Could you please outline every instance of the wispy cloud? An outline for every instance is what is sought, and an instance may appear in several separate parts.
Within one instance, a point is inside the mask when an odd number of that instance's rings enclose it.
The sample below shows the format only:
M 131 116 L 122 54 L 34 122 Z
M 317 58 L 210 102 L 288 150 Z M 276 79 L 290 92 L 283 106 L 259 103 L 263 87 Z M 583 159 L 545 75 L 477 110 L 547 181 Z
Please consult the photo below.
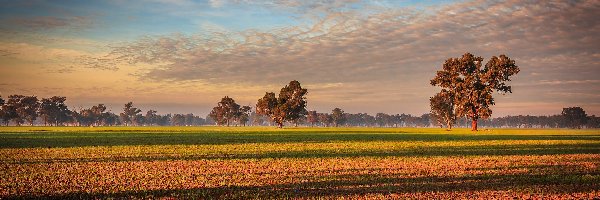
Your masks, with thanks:
M 395 9 L 363 16 L 352 12 L 330 11 L 314 25 L 307 27 L 297 26 L 262 32 L 252 30 L 236 33 L 218 33 L 211 35 L 180 35 L 148 37 L 114 49 L 113 53 L 133 64 L 138 63 L 156 64 L 160 66 L 142 74 L 142 78 L 154 80 L 209 80 L 215 82 L 239 82 L 262 83 L 294 79 L 300 77 L 311 82 L 351 82 L 377 79 L 390 80 L 423 73 L 422 79 L 428 78 L 425 74 L 430 73 L 446 58 L 459 55 L 468 51 L 487 56 L 505 53 L 519 61 L 529 61 L 524 68 L 541 67 L 535 59 L 553 58 L 551 67 L 560 67 L 567 64 L 563 58 L 590 60 L 589 56 L 600 51 L 599 43 L 600 27 L 596 19 L 600 4 L 597 0 L 576 2 L 550 1 L 537 2 L 513 1 L 501 3 L 490 1 L 475 1 L 456 4 L 432 10 L 430 14 L 408 9 Z M 285 1 L 284 5 L 296 6 L 297 1 Z
M 151 2 L 164 4 L 180 6 L 188 6 L 196 4 L 193 1 L 189 0 L 146 0 L 147 2 Z
M 64 73 L 68 73 L 73 72 L 79 69 L 85 68 L 101 70 L 109 70 L 113 71 L 118 70 L 118 59 L 108 57 L 83 51 L 79 51 L 71 49 L 58 48 L 48 47 L 23 43 L 6 43 L 0 42 L 0 52 L 5 56 L 0 56 L 0 59 L 5 60 L 15 59 L 22 62 L 26 62 L 46 68 L 51 68 L 49 72 Z
M 37 16 L 35 17 L 25 17 L 13 18 L 6 20 L 12 25 L 35 30 L 46 29 L 54 29 L 63 28 L 78 29 L 88 28 L 94 23 L 89 17 L 81 16 L 60 17 L 52 16 Z
M 545 85 L 556 85 L 573 84 L 593 84 L 600 83 L 600 80 L 542 80 L 538 82 L 540 83 L 538 84 Z

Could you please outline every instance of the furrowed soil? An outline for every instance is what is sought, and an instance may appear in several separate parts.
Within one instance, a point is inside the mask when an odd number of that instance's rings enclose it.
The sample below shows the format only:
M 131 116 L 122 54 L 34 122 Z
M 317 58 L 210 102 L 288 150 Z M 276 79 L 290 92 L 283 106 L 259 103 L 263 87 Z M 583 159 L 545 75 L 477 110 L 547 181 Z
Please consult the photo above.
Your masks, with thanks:
M 267 199 L 336 199 L 445 198 L 560 198 L 588 199 L 600 198 L 600 130 L 534 129 L 497 129 L 472 132 L 466 129 L 445 130 L 430 128 L 318 128 L 222 127 L 0 127 L 0 199 L 45 198 L 49 199 L 94 198 L 164 198 Z

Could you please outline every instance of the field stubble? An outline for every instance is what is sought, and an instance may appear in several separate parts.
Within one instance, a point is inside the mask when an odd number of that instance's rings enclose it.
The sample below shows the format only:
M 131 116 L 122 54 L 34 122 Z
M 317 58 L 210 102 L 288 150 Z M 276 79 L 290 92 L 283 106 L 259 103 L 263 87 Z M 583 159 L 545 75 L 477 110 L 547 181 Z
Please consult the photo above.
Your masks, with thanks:
M 51 128 L 47 130 L 39 128 L 4 128 L 0 129 L 0 198 L 152 198 L 161 197 L 194 198 L 210 197 L 219 198 L 406 198 L 513 198 L 592 198 L 600 196 L 600 133 L 596 130 L 578 131 L 572 130 L 496 130 L 474 133 L 463 130 L 448 132 L 437 129 L 324 129 L 219 128 L 211 127 L 177 129 L 173 128 L 90 128 Z

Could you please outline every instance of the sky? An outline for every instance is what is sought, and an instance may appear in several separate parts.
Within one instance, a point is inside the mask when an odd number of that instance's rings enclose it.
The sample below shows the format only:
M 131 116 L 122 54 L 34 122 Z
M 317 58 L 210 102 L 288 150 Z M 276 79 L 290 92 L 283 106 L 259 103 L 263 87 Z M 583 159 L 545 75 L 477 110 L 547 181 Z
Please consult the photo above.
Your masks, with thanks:
M 0 0 L 0 95 L 4 98 L 12 94 L 35 95 L 39 97 L 66 96 L 70 109 L 79 109 L 102 103 L 107 105 L 112 112 L 120 112 L 124 104 L 130 101 L 143 110 L 153 109 L 163 113 L 193 113 L 204 117 L 223 96 L 233 97 L 240 105 L 252 105 L 267 92 L 276 92 L 292 80 L 298 80 L 307 91 L 308 109 L 329 113 L 335 106 L 351 113 L 403 113 L 419 115 L 429 112 L 429 98 L 441 89 L 428 84 L 446 59 L 460 56 L 467 52 L 483 57 L 485 63 L 491 56 L 506 55 L 515 61 L 521 70 L 509 83 L 513 88 L 512 94 L 494 94 L 496 105 L 492 107 L 494 118 L 509 115 L 559 115 L 563 108 L 577 106 L 584 108 L 589 115 L 600 115 L 600 0 L 491 1 L 485 0 L 464 1 L 358 0 L 211 0 L 205 1 L 183 0 L 162 0 L 50 1 L 42 0 L 14 1 Z

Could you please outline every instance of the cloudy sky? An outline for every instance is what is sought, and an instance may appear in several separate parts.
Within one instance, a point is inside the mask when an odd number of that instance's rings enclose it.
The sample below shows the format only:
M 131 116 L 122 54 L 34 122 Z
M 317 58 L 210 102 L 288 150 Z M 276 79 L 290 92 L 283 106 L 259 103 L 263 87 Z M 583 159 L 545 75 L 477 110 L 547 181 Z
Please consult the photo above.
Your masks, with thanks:
M 468 51 L 487 60 L 491 56 L 504 54 L 515 60 L 521 71 L 512 81 L 513 93 L 504 96 L 496 93 L 497 105 L 493 107 L 495 117 L 524 114 L 543 115 L 560 113 L 563 107 L 581 106 L 590 114 L 600 115 L 600 0 L 491 1 L 345 0 L 210 0 L 206 1 L 166 0 L 47 1 L 43 0 L 13 1 L 0 0 L 0 95 L 5 98 L 11 94 L 36 95 L 41 98 L 56 95 L 67 96 L 69 107 L 76 109 L 100 103 L 108 104 L 113 112 L 119 112 L 125 102 L 132 101 L 143 110 L 155 109 L 162 113 L 191 113 L 205 115 L 221 97 L 228 95 L 243 105 L 252 105 L 267 91 L 277 91 L 291 80 L 298 80 L 308 91 L 308 108 L 325 113 L 338 106 L 348 112 L 424 114 L 429 111 L 427 99 L 440 89 L 429 85 L 429 81 L 447 58 L 460 56 Z

